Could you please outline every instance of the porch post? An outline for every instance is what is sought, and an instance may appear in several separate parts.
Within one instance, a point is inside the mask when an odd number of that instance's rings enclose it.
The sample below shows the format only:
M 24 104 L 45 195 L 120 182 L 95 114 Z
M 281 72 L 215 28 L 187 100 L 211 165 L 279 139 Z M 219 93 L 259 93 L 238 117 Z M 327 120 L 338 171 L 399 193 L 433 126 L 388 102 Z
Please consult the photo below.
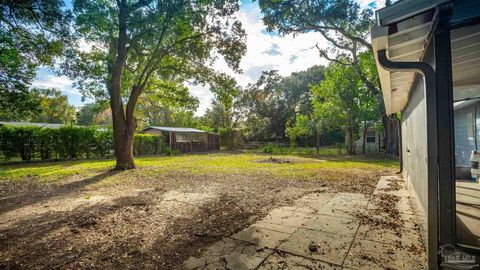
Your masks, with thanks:
M 439 166 L 439 221 L 439 245 L 451 244 L 455 245 L 455 225 L 456 221 L 455 200 L 455 169 L 454 146 L 454 126 L 453 93 L 452 71 L 451 52 L 450 25 L 451 9 L 447 7 L 439 13 L 438 23 L 434 34 L 435 46 L 436 79 L 437 91 L 437 108 L 438 144 Z

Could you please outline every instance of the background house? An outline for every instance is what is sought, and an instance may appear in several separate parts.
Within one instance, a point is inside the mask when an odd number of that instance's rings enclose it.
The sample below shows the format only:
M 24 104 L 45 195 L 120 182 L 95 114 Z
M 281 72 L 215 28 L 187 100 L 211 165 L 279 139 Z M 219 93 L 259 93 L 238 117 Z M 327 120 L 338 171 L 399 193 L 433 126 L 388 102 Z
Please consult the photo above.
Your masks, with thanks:
M 368 129 L 367 127 L 367 131 L 365 134 L 366 139 L 365 142 L 365 152 L 368 153 L 379 152 L 383 144 L 383 133 L 380 131 L 375 127 L 369 127 Z M 355 140 L 355 150 L 356 154 L 360 154 L 362 153 L 363 145 L 363 137 L 364 135 L 363 128 L 360 128 L 358 132 L 358 136 L 356 137 L 359 138 Z M 348 144 L 348 132 L 346 132 L 345 135 L 345 144 Z
M 183 153 L 188 152 L 199 152 L 215 150 L 220 150 L 219 137 L 218 135 L 209 133 L 205 131 L 193 128 L 173 127 L 166 127 L 150 126 L 141 131 L 146 134 L 159 134 L 165 136 L 165 143 L 169 145 L 172 150 L 178 150 Z

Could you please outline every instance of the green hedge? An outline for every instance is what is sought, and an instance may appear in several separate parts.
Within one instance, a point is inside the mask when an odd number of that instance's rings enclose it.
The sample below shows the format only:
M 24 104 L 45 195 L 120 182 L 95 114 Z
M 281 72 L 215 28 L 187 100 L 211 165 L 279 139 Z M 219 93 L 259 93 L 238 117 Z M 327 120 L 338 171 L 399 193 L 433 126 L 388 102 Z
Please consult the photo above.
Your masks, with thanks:
M 67 126 L 55 129 L 27 126 L 12 126 L 4 125 L 0 127 L 0 150 L 3 155 L 4 159 L 20 158 L 25 161 L 37 159 L 47 160 L 54 159 L 66 159 L 89 158 L 105 157 L 114 153 L 113 148 L 113 135 L 111 130 L 104 131 L 100 131 L 93 127 L 83 127 Z M 145 155 L 160 154 L 164 148 L 162 136 L 157 135 L 135 134 L 134 141 L 134 155 Z
M 135 134 L 134 147 L 133 146 L 134 155 L 149 155 L 158 154 L 162 152 L 163 142 L 163 137 L 158 135 L 146 134 Z

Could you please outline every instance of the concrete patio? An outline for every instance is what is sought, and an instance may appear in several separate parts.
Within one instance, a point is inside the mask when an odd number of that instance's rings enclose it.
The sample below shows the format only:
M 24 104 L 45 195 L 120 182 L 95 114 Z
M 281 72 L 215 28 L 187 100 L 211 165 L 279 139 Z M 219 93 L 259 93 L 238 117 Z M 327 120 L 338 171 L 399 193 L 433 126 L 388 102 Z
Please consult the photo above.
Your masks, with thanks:
M 307 195 L 294 202 L 292 206 L 274 209 L 265 218 L 237 233 L 225 238 L 206 248 L 203 254 L 196 257 L 191 257 L 184 263 L 185 269 L 263 269 L 379 269 L 421 269 L 426 267 L 426 254 L 409 200 L 403 181 L 395 177 L 384 177 L 379 180 L 375 193 L 370 196 L 354 193 L 335 193 L 327 189 Z

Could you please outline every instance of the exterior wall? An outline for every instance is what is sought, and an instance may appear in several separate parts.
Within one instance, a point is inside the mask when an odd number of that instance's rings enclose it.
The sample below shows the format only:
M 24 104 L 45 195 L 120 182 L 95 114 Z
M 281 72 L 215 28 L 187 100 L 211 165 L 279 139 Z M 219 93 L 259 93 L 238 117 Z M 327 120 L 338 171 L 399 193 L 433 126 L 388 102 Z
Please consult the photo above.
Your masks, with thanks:
M 422 231 L 424 239 L 424 243 L 428 243 L 427 236 L 428 190 L 428 150 L 427 146 L 428 142 L 427 135 L 427 119 L 426 96 L 425 82 L 423 76 L 418 75 L 414 82 L 407 105 L 402 112 L 402 149 L 403 163 L 403 175 L 411 196 L 411 200 L 417 220 L 423 229 Z M 433 41 L 428 47 L 423 61 L 434 67 Z
M 480 118 L 475 116 L 476 110 L 475 108 L 476 104 L 473 104 L 469 106 L 455 111 L 454 125 L 455 131 L 455 147 L 456 165 L 470 167 L 470 155 L 473 150 L 476 150 L 476 146 L 475 137 L 476 136 L 478 142 L 479 136 L 477 131 L 480 124 Z

